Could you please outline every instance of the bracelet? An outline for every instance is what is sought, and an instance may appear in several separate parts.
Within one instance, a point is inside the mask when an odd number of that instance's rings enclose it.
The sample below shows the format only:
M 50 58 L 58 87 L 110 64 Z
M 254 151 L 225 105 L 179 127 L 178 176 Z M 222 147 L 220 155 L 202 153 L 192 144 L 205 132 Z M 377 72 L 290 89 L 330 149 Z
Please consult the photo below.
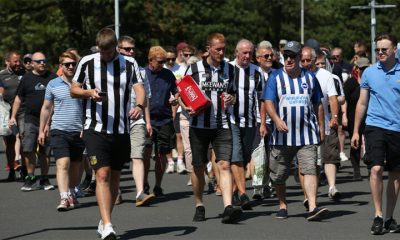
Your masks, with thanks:
M 137 104 L 136 107 L 139 107 L 143 112 L 144 110 L 144 106 L 141 104 Z

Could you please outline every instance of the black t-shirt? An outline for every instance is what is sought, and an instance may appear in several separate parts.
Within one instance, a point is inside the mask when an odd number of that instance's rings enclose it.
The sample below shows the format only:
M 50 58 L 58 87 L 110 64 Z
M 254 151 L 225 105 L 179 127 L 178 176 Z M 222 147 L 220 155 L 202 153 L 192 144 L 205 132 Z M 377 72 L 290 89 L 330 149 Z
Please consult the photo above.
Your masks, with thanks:
M 19 86 L 17 91 L 17 95 L 21 98 L 21 100 L 25 102 L 25 122 L 28 122 L 38 124 L 39 122 L 41 108 L 44 100 L 45 93 L 46 87 L 49 81 L 57 77 L 57 75 L 48 71 L 47 71 L 42 75 L 36 75 L 31 72 L 26 73 L 22 78 Z

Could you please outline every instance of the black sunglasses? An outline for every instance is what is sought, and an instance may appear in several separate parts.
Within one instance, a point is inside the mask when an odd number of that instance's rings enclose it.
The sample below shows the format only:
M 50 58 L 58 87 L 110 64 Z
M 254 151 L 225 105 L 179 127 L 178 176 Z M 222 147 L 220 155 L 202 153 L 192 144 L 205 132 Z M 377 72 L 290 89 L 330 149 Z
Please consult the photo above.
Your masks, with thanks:
M 294 53 L 284 53 L 283 56 L 286 61 L 287 58 L 294 59 L 298 56 L 298 55 Z
M 166 60 L 159 60 L 161 61 L 156 60 L 158 64 L 165 64 L 166 62 Z
M 120 47 L 120 49 L 122 49 L 128 52 L 133 51 L 135 51 L 135 47 Z
M 71 67 L 70 66 L 74 68 L 77 64 L 76 62 L 65 62 L 67 63 L 63 63 L 62 65 L 67 68 Z
M 183 54 L 185 58 L 186 57 L 190 57 L 194 55 L 195 54 Z
M 39 59 L 37 60 L 31 60 L 34 62 L 40 64 L 46 64 L 47 63 L 47 59 Z
M 381 53 L 386 54 L 388 49 L 389 48 L 376 48 L 375 51 L 375 53 L 378 53 L 383 52 Z
M 24 65 L 25 64 L 31 63 L 33 61 L 30 59 L 24 59 L 23 63 L 24 61 Z
M 175 62 L 176 60 L 176 58 L 166 58 L 166 61 L 171 61 Z
M 273 58 L 274 54 L 265 54 L 263 57 L 266 59 Z

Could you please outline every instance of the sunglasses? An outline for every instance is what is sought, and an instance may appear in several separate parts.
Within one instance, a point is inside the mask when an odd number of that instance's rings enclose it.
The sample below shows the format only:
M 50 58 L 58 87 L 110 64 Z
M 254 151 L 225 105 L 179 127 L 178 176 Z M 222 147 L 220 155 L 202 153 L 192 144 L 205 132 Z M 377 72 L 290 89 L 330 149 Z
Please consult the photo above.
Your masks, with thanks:
M 33 61 L 30 59 L 24 59 L 23 63 L 24 61 L 24 65 L 25 64 L 31 63 Z
M 78 64 L 75 62 L 65 62 L 67 63 L 63 63 L 62 65 L 67 68 L 72 67 L 73 68 Z
M 120 49 L 122 49 L 128 52 L 133 51 L 135 51 L 135 47 L 120 47 Z
M 383 52 L 381 53 L 386 54 L 388 50 L 388 48 L 376 48 L 375 51 L 375 53 L 378 53 Z
M 186 53 L 182 54 L 185 56 L 183 57 L 190 57 L 195 55 L 193 54 L 184 54 Z
M 264 57 L 266 59 L 273 58 L 274 55 L 272 54 L 266 54 L 261 57 Z
M 304 63 L 306 62 L 309 63 L 313 60 L 310 59 L 302 59 L 301 62 Z
M 171 61 L 175 62 L 176 60 L 176 58 L 168 58 L 165 60 L 169 62 L 170 61 Z
M 286 61 L 287 58 L 294 59 L 299 55 L 292 53 L 284 53 L 283 56 Z
M 166 60 L 159 60 L 161 61 L 156 60 L 158 64 L 165 64 L 166 62 Z
M 47 59 L 39 59 L 37 60 L 31 60 L 34 62 L 40 64 L 46 64 L 47 63 Z

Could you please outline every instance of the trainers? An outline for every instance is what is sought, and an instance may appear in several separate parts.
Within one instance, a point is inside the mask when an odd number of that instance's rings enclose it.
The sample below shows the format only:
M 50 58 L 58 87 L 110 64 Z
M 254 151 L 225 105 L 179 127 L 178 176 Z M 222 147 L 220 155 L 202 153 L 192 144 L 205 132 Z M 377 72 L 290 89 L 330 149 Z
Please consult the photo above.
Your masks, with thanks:
M 4 170 L 9 171 L 10 169 L 10 167 L 8 163 L 7 162 L 4 168 Z
M 239 208 L 231 206 L 233 205 L 228 205 L 227 208 L 226 206 L 222 215 L 222 223 L 228 224 L 232 223 L 236 223 L 240 218 L 242 214 L 242 210 Z
M 232 196 L 232 205 L 235 206 L 241 206 L 241 202 L 238 194 L 238 191 L 235 191 Z
M 96 190 L 96 181 L 94 180 L 95 181 L 91 181 L 87 188 L 84 188 L 83 191 L 89 194 L 95 194 Z
M 383 221 L 382 217 L 376 216 L 378 217 L 375 217 L 373 221 L 373 225 L 371 227 L 371 234 L 374 235 L 382 235 L 383 233 Z
M 57 210 L 60 212 L 67 211 L 71 209 L 72 207 L 70 205 L 68 198 L 64 198 L 60 200 L 60 204 L 57 206 Z
M 149 194 L 145 194 L 142 192 L 136 199 L 136 207 L 145 206 L 149 204 L 155 197 L 153 194 L 147 195 Z
M 321 208 L 315 207 L 313 211 L 309 212 L 308 215 L 307 220 L 310 221 L 318 221 L 324 218 L 329 212 L 330 211 L 326 208 Z
M 32 191 L 40 189 L 36 179 L 35 176 L 28 176 L 25 178 L 25 182 L 24 184 L 21 188 L 21 191 L 26 191 L 24 192 Z
M 252 210 L 251 202 L 248 196 L 245 193 L 243 194 L 239 197 L 240 203 L 241 208 L 244 210 Z
M 68 200 L 69 202 L 70 208 L 75 208 L 80 206 L 80 204 L 77 199 L 76 197 L 72 196 L 68 196 Z
M 305 207 L 306 211 L 309 211 L 309 204 L 308 199 L 305 199 L 303 202 L 303 206 Z
M 205 207 L 203 206 L 197 206 L 196 209 L 195 214 L 193 218 L 193 221 L 196 222 L 205 221 Z
M 174 162 L 168 162 L 167 167 L 165 173 L 174 173 L 174 166 L 175 166 Z
M 156 185 L 153 189 L 153 195 L 157 198 L 165 198 L 165 196 L 163 192 L 163 189 L 161 187 L 157 186 Z
M 75 196 L 78 198 L 86 197 L 85 196 L 85 194 L 82 190 L 80 185 L 76 186 L 75 185 L 74 192 Z
M 182 174 L 186 174 L 187 172 L 187 170 L 184 163 L 182 162 L 177 162 L 177 167 L 176 165 L 177 171 L 177 173 Z
M 276 214 L 275 218 L 281 219 L 285 219 L 289 216 L 288 215 L 287 209 L 283 209 L 283 207 L 281 210 L 280 208 Z
M 347 161 L 349 160 L 345 153 L 344 152 L 340 152 L 340 159 L 342 162 Z
M 48 178 L 42 178 L 44 179 L 40 179 L 40 188 L 46 190 L 46 191 L 49 190 L 54 190 L 55 188 L 50 182 Z
M 115 240 L 117 239 L 116 234 L 116 232 L 115 232 L 111 223 L 104 225 L 102 230 L 101 239 L 104 240 Z
M 328 194 L 329 198 L 335 201 L 338 201 L 340 199 L 341 195 L 341 194 L 337 189 L 335 186 L 331 188 L 330 187 Z
M 254 190 L 252 198 L 254 200 L 262 200 L 262 194 L 261 196 L 262 190 L 260 189 L 254 188 Z
M 390 219 L 385 221 L 384 226 L 384 227 L 387 232 L 394 233 L 400 233 L 400 226 L 398 225 L 397 224 L 396 220 L 395 220 L 391 217 Z
M 143 189 L 143 193 L 149 195 L 150 194 L 149 190 L 150 192 L 150 187 L 148 183 L 145 183 Z
M 190 177 L 187 183 L 187 186 L 192 186 L 192 184 L 191 177 Z
M 103 224 L 102 220 L 100 220 L 98 226 L 97 233 L 99 237 L 101 237 L 103 232 Z
M 92 176 L 90 175 L 88 176 L 86 176 L 84 180 L 80 185 L 81 190 L 83 190 L 89 187 L 89 186 L 91 182 Z
M 265 185 L 262 190 L 263 198 L 266 199 L 273 198 L 274 196 L 274 188 L 271 187 L 267 185 Z
M 18 159 L 14 161 L 14 166 L 13 167 L 15 171 L 16 171 L 20 170 L 21 166 L 22 168 L 21 161 L 22 160 Z

